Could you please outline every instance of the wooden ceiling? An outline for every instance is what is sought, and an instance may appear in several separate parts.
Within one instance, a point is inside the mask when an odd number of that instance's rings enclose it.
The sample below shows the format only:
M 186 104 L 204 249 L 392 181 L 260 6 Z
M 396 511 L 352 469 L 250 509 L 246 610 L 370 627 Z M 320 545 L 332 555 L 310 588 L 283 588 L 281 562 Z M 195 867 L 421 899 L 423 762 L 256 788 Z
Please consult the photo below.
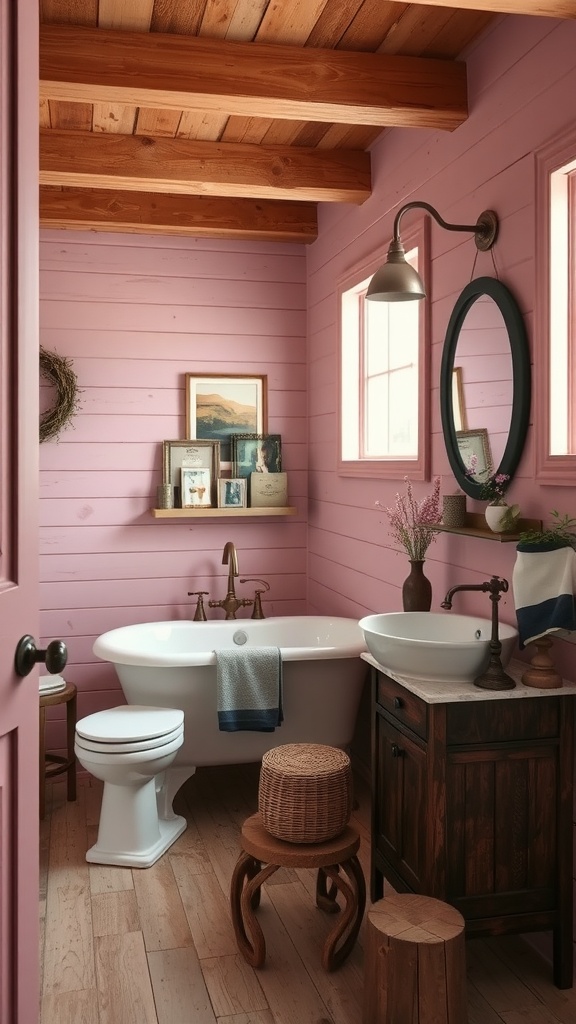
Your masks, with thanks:
M 317 202 L 363 203 L 371 191 L 369 146 L 386 127 L 423 127 L 451 131 L 468 116 L 465 64 L 455 58 L 498 16 L 517 13 L 559 18 L 576 18 L 576 0 L 419 0 L 419 4 L 394 0 L 40 0 L 40 221 L 46 227 L 308 242 L 317 236 Z

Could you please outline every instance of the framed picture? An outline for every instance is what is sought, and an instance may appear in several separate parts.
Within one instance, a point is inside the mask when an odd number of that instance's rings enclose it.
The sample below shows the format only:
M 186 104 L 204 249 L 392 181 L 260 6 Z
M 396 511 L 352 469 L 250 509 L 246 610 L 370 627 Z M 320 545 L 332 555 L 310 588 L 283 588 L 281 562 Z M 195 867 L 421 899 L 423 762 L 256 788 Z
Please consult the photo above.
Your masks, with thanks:
M 221 457 L 224 463 L 229 463 L 232 457 L 230 439 L 231 435 L 251 431 L 263 434 L 267 428 L 267 375 L 250 376 L 238 374 L 205 376 L 188 373 L 186 377 L 186 430 L 187 436 L 220 442 L 221 448 Z
M 472 479 L 480 483 L 493 473 L 493 463 L 487 428 L 479 428 L 475 430 L 456 431 L 456 440 L 460 456 L 466 471 L 470 468 L 472 454 L 476 456 L 476 469 Z
M 213 441 L 190 439 L 170 440 L 163 441 L 163 483 L 173 485 L 175 506 L 182 507 L 182 500 L 178 501 L 178 495 L 181 495 L 181 468 L 209 469 L 211 476 L 211 480 L 215 481 L 219 475 L 220 455 L 220 446 L 218 442 Z
M 194 507 L 212 507 L 212 476 L 210 470 L 205 468 L 189 468 L 183 467 L 181 470 L 181 495 L 183 508 Z
M 454 367 L 452 373 L 452 401 L 454 428 L 456 432 L 467 431 L 467 421 L 463 387 L 462 371 L 462 367 Z
M 218 507 L 223 508 L 242 508 L 247 506 L 247 483 L 245 478 L 222 478 L 218 480 Z
M 281 471 L 281 435 L 253 433 L 255 434 L 232 434 L 232 473 L 234 477 L 248 478 L 251 473 L 276 473 Z

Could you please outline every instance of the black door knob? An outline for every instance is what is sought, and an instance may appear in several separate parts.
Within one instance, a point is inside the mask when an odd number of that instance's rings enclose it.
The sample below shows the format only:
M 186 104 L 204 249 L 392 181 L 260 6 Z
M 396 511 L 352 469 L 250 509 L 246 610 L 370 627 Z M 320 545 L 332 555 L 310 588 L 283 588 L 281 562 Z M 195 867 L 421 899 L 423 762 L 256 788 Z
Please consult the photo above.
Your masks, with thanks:
M 65 643 L 60 640 L 54 640 L 49 643 L 46 649 L 37 649 L 34 638 L 30 635 L 25 635 L 18 642 L 15 654 L 15 672 L 22 677 L 28 675 L 37 663 L 44 663 L 49 673 L 54 674 L 60 673 L 64 668 L 67 662 L 68 653 Z

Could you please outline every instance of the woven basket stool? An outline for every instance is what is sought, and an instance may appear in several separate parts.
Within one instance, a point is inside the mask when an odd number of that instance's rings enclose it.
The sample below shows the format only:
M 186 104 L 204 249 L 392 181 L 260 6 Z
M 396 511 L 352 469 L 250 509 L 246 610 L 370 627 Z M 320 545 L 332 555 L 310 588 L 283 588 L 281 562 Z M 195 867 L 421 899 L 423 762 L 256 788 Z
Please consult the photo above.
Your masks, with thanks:
M 364 945 L 365 957 L 363 1024 L 426 1024 L 432 1020 L 436 1024 L 465 1024 L 468 1020 L 466 978 L 464 919 L 457 909 L 434 898 L 410 893 L 392 895 L 377 901 L 368 912 Z
M 356 855 L 360 841 L 358 831 L 349 825 L 336 837 L 321 843 L 289 843 L 271 836 L 263 825 L 260 814 L 254 814 L 244 822 L 241 835 L 242 849 L 233 873 L 231 884 L 231 916 L 239 951 L 251 967 L 261 967 L 265 962 L 266 948 L 263 933 L 254 913 L 260 902 L 260 886 L 280 867 L 305 868 L 317 868 L 316 906 L 329 913 L 338 913 L 338 919 L 325 940 L 321 958 L 322 967 L 327 971 L 335 970 L 343 963 L 351 951 L 358 935 L 365 907 L 366 895 L 363 872 Z M 344 897 L 345 905 L 341 912 L 336 898 L 339 891 Z
M 350 818 L 352 807 L 352 777 L 350 760 L 347 754 L 338 748 L 320 744 L 296 743 L 275 747 L 264 754 L 260 774 L 258 805 L 264 827 L 273 836 L 291 843 L 318 843 L 331 839 L 343 831 Z

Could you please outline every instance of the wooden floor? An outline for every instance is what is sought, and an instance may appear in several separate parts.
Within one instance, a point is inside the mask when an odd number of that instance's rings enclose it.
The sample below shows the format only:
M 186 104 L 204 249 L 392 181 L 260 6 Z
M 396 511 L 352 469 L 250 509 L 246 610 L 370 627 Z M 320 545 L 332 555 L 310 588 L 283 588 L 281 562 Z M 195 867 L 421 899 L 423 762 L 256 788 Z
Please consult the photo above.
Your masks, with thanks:
M 258 767 L 200 769 L 178 794 L 176 809 L 187 816 L 189 827 L 159 862 L 145 870 L 87 865 L 84 852 L 95 841 L 101 796 L 100 783 L 81 780 L 77 802 L 66 803 L 64 783 L 54 782 L 49 793 L 47 816 L 41 824 L 41 954 L 42 976 L 41 1024 L 216 1024 L 362 1024 L 362 931 L 356 948 L 341 969 L 328 975 L 320 967 L 319 953 L 330 921 L 314 907 L 314 872 L 280 870 L 264 887 L 259 917 L 268 946 L 265 968 L 253 971 L 237 952 L 228 907 L 229 882 L 238 853 L 238 833 L 244 818 L 256 809 Z M 470 1024 L 576 1024 L 576 990 L 560 991 L 553 986 L 549 965 L 516 936 L 466 942 Z M 362 834 L 360 858 L 368 879 L 369 851 L 369 816 L 366 795 L 360 783 L 356 793 L 359 804 L 354 819 Z

